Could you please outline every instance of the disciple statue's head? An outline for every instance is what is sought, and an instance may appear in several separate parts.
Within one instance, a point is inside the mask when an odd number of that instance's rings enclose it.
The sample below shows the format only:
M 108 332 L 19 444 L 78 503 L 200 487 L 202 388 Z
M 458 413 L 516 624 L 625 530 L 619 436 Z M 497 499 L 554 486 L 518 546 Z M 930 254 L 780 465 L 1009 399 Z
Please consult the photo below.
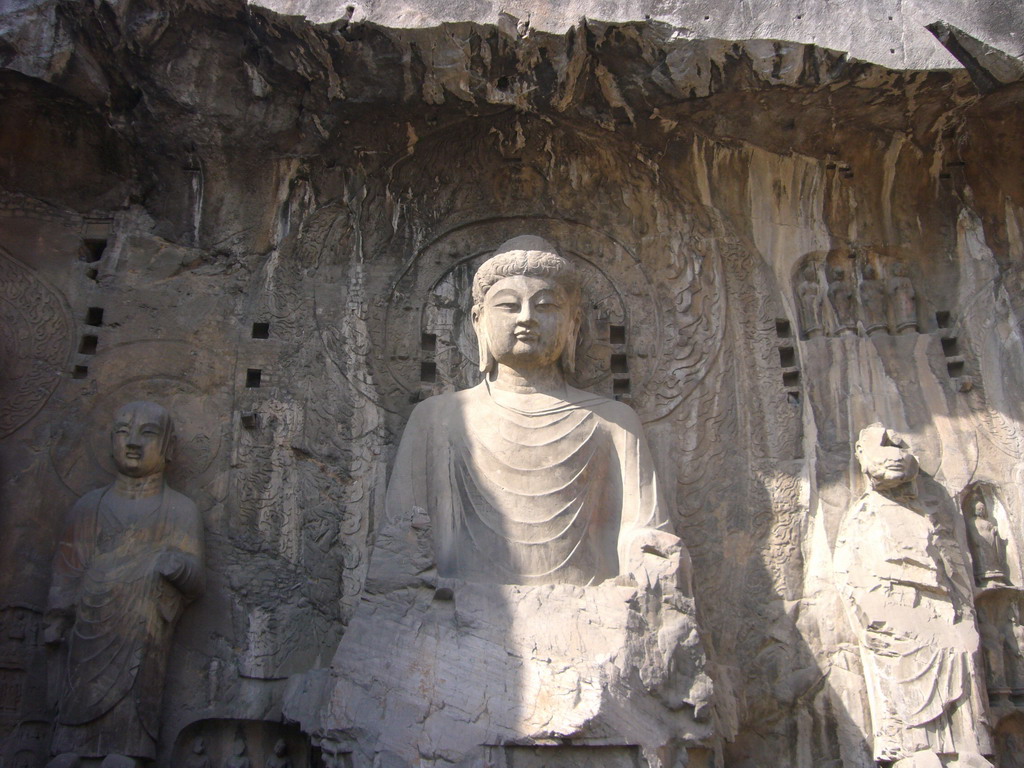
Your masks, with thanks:
M 988 518 L 988 512 L 986 503 L 984 497 L 979 494 L 968 499 L 965 508 L 974 518 L 983 520 Z
M 111 433 L 112 457 L 119 473 L 127 476 L 140 478 L 163 473 L 167 462 L 171 459 L 175 439 L 173 423 L 167 410 L 153 402 L 137 401 L 123 406 L 116 412 Z
M 862 470 L 870 481 L 873 489 L 882 490 L 894 488 L 914 479 L 918 472 L 918 460 L 909 452 L 907 444 L 896 434 L 877 422 L 861 430 L 855 449 L 855 453 Z
M 543 238 L 528 235 L 514 238 L 501 245 L 492 257 L 481 265 L 474 278 L 472 318 L 480 349 L 480 370 L 488 374 L 500 363 L 514 369 L 537 369 L 560 365 L 564 374 L 574 371 L 576 347 L 581 321 L 579 276 L 572 262 L 557 254 L 555 248 Z

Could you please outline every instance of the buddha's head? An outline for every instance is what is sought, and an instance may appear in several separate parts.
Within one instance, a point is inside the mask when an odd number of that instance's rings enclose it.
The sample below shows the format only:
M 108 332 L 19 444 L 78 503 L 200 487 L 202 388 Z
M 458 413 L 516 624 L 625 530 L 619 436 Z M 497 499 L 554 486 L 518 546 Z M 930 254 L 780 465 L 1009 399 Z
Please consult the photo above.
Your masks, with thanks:
M 111 433 L 111 447 L 113 460 L 119 472 L 130 477 L 145 477 L 163 473 L 167 462 L 171 460 L 175 438 L 173 423 L 167 410 L 153 402 L 137 401 L 123 406 L 116 412 Z
M 480 370 L 488 374 L 499 363 L 518 369 L 561 365 L 563 373 L 574 371 L 576 346 L 582 317 L 580 305 L 581 290 L 578 274 L 572 262 L 557 254 L 555 248 L 543 238 L 528 235 L 514 238 L 501 245 L 492 257 L 481 265 L 474 278 L 472 318 L 480 349 Z
M 897 434 L 877 422 L 861 430 L 855 449 L 855 453 L 862 470 L 875 490 L 891 489 L 915 479 L 919 468 L 917 459 L 910 453 L 906 444 Z

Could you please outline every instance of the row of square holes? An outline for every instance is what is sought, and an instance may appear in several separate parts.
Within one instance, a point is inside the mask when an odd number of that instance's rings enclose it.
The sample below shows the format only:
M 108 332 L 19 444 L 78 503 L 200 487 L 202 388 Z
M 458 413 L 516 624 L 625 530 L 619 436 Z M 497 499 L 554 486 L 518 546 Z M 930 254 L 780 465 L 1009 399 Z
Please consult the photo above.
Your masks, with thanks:
M 791 346 L 780 346 L 778 350 L 780 359 L 780 366 L 784 369 L 797 367 L 795 348 Z M 628 359 L 625 353 L 613 353 L 610 358 L 610 368 L 613 375 L 628 373 Z M 96 353 L 98 337 L 92 334 L 82 336 L 78 353 L 91 355 Z M 424 360 L 421 364 L 420 380 L 425 383 L 436 382 L 436 363 Z M 97 327 L 103 324 L 103 308 L 89 306 L 84 324 Z M 947 358 L 959 355 L 957 337 L 950 336 L 941 339 L 943 351 Z M 609 329 L 609 340 L 613 345 L 622 346 L 625 342 L 625 326 L 611 325 Z M 627 395 L 631 389 L 629 377 L 613 377 L 613 395 Z M 251 337 L 255 339 L 270 339 L 270 323 L 258 322 L 252 324 Z M 246 377 L 246 388 L 257 388 L 261 387 L 262 369 L 249 368 Z M 784 387 L 794 388 L 800 385 L 800 370 L 783 371 L 782 382 Z M 432 354 L 436 351 L 436 334 L 423 333 L 421 337 L 421 351 Z M 792 334 L 789 320 L 776 320 L 776 334 L 781 339 L 791 338 Z M 947 364 L 948 375 L 955 377 L 962 375 L 964 364 L 962 360 L 953 360 Z M 939 328 L 948 328 L 950 324 L 950 312 L 936 312 L 936 320 Z M 87 366 L 74 366 L 73 378 L 81 379 L 87 376 L 88 370 Z M 799 392 L 791 393 L 799 403 Z
M 251 338 L 263 340 L 270 338 L 270 324 L 266 322 L 254 322 L 251 328 Z M 262 381 L 262 370 L 257 368 L 247 368 L 245 388 L 260 388 Z
M 101 260 L 109 242 L 102 238 L 85 238 L 82 242 L 79 252 L 79 260 L 88 264 L 92 264 Z M 79 341 L 78 354 L 89 355 L 96 354 L 98 343 L 98 336 L 94 334 L 84 334 Z M 86 312 L 85 325 L 95 327 L 103 326 L 103 309 L 99 307 L 89 307 Z M 74 365 L 71 374 L 73 379 L 85 379 L 88 375 L 88 365 Z M 84 272 L 89 279 L 96 280 L 99 271 L 91 267 Z
M 93 333 L 85 333 L 79 340 L 78 353 L 84 355 L 96 355 L 99 337 Z M 84 324 L 93 327 L 99 327 L 103 325 L 104 309 L 99 307 L 89 307 L 86 312 Z M 75 365 L 72 370 L 72 379 L 85 379 L 88 375 L 88 365 Z
M 795 348 L 790 341 L 785 341 L 782 346 L 778 347 L 780 366 L 783 370 L 782 375 L 782 383 L 787 392 L 787 399 L 795 405 L 800 403 L 800 375 Z M 792 330 L 789 321 L 784 319 L 776 319 L 776 334 L 779 339 L 788 340 L 792 338 Z

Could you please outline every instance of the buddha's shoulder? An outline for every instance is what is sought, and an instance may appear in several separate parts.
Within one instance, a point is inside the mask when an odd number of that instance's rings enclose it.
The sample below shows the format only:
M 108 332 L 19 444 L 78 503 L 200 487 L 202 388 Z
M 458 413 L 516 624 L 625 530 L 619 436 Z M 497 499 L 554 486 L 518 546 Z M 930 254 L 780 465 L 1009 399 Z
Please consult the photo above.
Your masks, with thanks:
M 470 388 L 452 392 L 446 392 L 430 396 L 417 404 L 413 409 L 410 415 L 409 423 L 429 421 L 449 412 L 454 408 L 458 408 L 486 398 L 486 391 L 481 384 Z
M 599 416 L 606 421 L 633 432 L 641 430 L 640 418 L 634 409 L 625 403 L 602 395 L 570 387 L 567 393 L 571 401 Z

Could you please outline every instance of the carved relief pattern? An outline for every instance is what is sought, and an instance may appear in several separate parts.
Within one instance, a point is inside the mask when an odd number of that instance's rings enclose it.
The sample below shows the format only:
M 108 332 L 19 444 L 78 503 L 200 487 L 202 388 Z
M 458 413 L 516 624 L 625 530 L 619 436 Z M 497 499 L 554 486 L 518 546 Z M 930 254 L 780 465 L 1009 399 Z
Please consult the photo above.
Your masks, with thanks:
M 234 460 L 238 516 L 233 522 L 240 561 L 254 556 L 263 563 L 264 579 L 239 591 L 244 649 L 239 662 L 246 675 L 274 678 L 307 664 L 294 655 L 317 648 L 329 653 L 360 593 L 365 567 L 365 539 L 374 499 L 373 488 L 385 470 L 381 457 L 385 438 L 378 409 L 370 400 L 353 396 L 359 381 L 368 392 L 360 361 L 370 350 L 355 331 L 364 312 L 357 278 L 339 277 L 337 255 L 303 248 L 282 256 L 270 255 L 261 274 L 251 317 L 270 326 L 270 343 L 246 342 L 246 352 L 266 377 L 260 387 L 238 389 L 235 410 L 250 417 L 249 426 L 237 423 Z M 331 231 L 324 216 L 311 216 L 321 235 Z M 323 291 L 338 290 L 341 282 L 348 299 L 331 296 L 329 305 Z M 315 331 L 318 344 L 309 344 L 310 331 Z M 323 279 L 330 270 L 337 283 Z
M 61 298 L 21 262 L 0 250 L 0 438 L 10 434 L 29 421 L 44 405 L 58 384 L 70 352 L 71 325 Z
M 889 333 L 898 334 L 917 331 L 919 327 L 917 291 L 904 262 L 888 258 L 869 250 L 838 249 L 827 254 L 804 257 L 797 266 L 792 281 L 793 298 L 800 322 L 800 333 L 803 338 L 814 338 L 824 331 L 824 335 Z

